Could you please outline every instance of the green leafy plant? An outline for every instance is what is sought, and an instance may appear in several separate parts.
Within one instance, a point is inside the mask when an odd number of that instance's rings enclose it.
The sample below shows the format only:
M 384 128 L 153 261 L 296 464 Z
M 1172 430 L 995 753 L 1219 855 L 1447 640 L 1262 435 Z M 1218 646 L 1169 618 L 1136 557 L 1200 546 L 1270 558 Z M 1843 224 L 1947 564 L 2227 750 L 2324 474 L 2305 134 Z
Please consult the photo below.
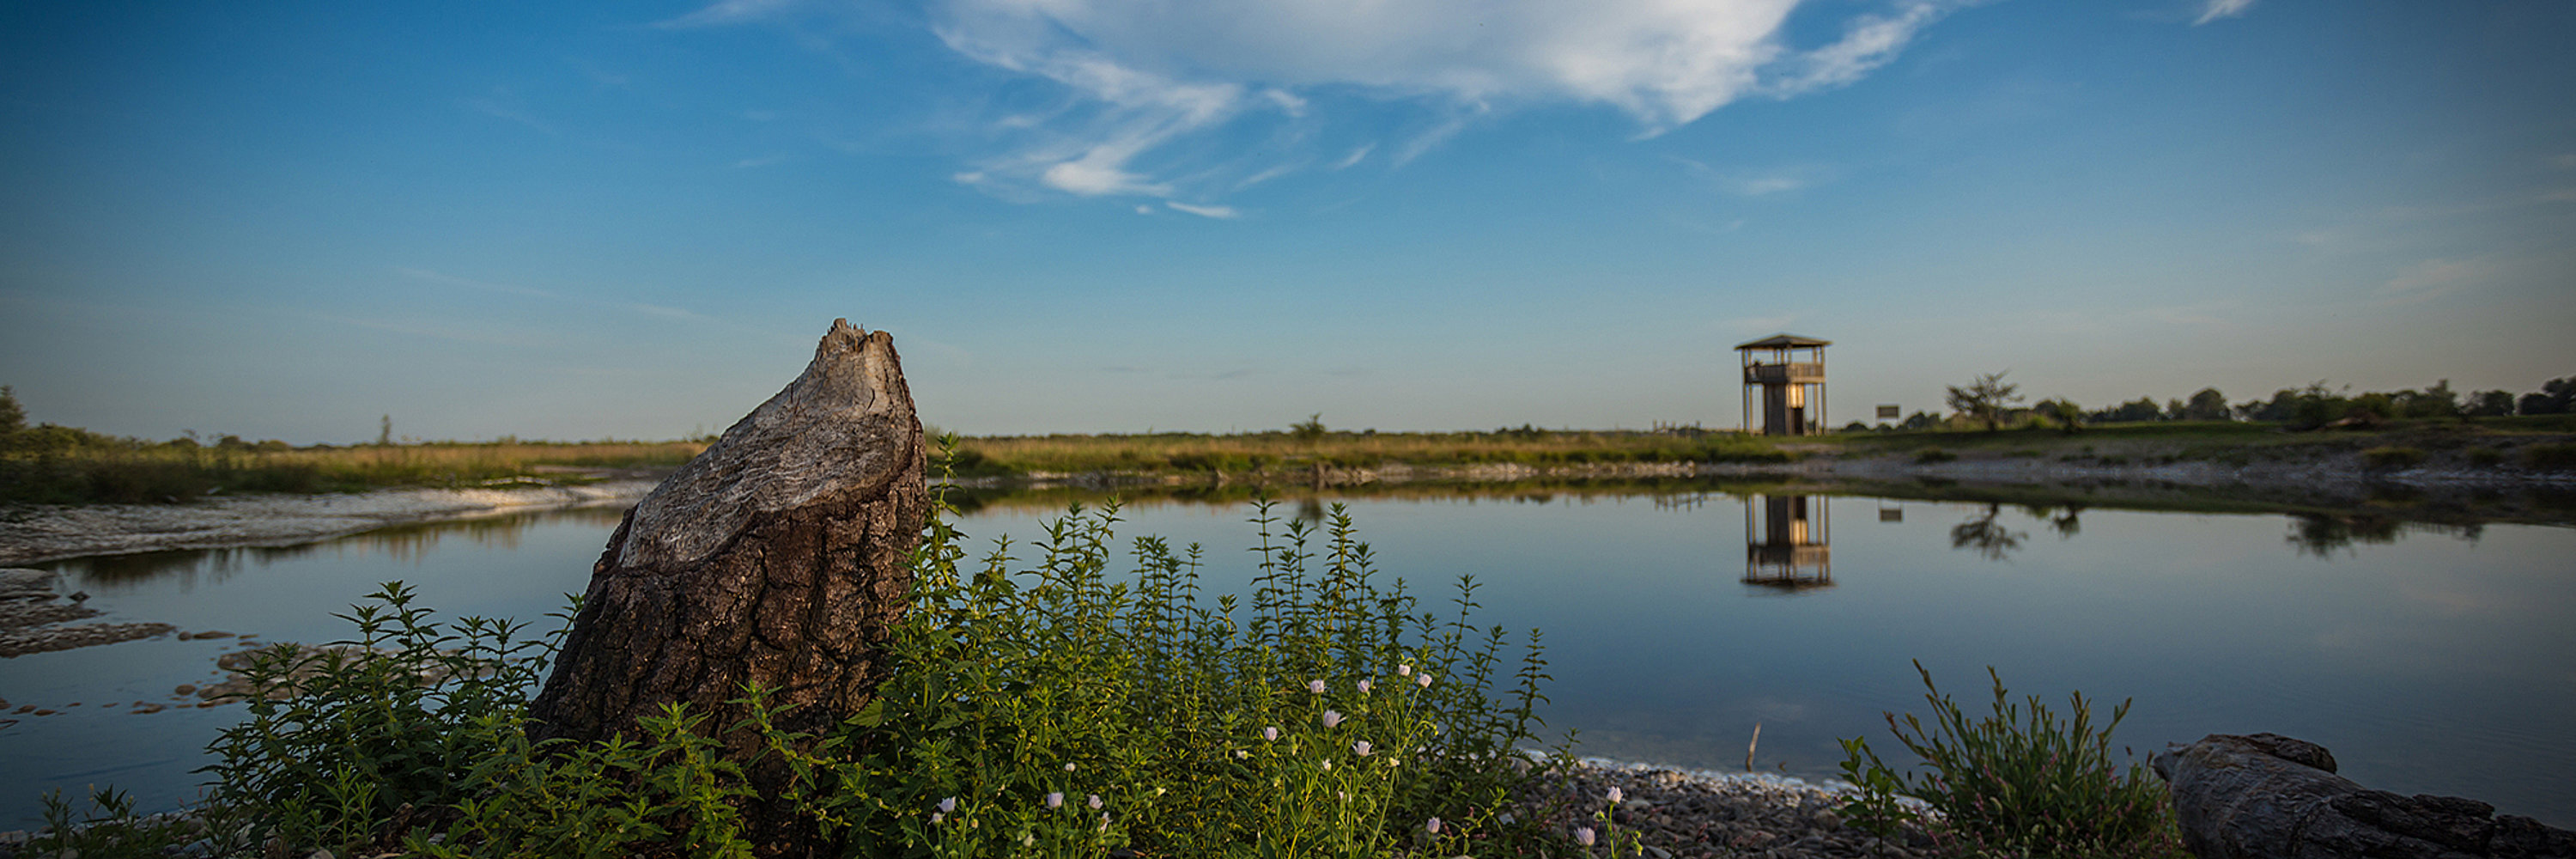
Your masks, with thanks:
M 1847 757 L 1841 768 L 1858 790 L 1842 805 L 1846 820 L 1886 835 L 1907 822 L 1934 821 L 1933 831 L 1964 851 L 2064 857 L 2181 856 L 2162 785 L 2134 761 L 2123 771 L 2110 757 L 2110 735 L 2130 707 L 2126 700 L 2112 710 L 2110 721 L 2095 728 L 2092 707 L 2080 692 L 2071 694 L 2063 718 L 2033 695 L 2014 702 L 1992 667 L 1992 713 L 1974 718 L 1935 685 L 1929 671 L 1916 662 L 1933 716 L 1929 726 L 1914 714 L 1885 716 L 1898 741 L 1920 758 L 1928 771 L 1917 773 L 1889 768 L 1860 737 L 1842 741 Z M 1918 813 L 1910 802 L 1920 802 L 1930 815 Z
M 914 565 L 913 605 L 887 647 L 897 670 L 825 753 L 797 758 L 802 803 L 864 854 L 951 856 L 1096 856 L 1118 847 L 1149 855 L 1270 856 L 1377 856 L 1419 845 L 1450 854 L 1506 834 L 1497 817 L 1531 768 L 1516 748 L 1531 737 L 1545 669 L 1534 637 L 1516 672 L 1501 663 L 1504 630 L 1471 626 L 1475 583 L 1463 580 L 1449 616 L 1422 611 L 1401 581 L 1384 582 L 1345 510 L 1333 507 L 1322 530 L 1255 502 L 1259 571 L 1250 600 L 1201 598 L 1202 550 L 1140 537 L 1121 553 L 1114 535 L 1118 506 L 1075 507 L 1025 551 L 1001 540 L 974 565 L 943 515 L 934 522 Z M 1135 565 L 1131 576 L 1109 572 L 1122 553 Z M 1499 679 L 1515 685 L 1497 699 L 1489 689 Z

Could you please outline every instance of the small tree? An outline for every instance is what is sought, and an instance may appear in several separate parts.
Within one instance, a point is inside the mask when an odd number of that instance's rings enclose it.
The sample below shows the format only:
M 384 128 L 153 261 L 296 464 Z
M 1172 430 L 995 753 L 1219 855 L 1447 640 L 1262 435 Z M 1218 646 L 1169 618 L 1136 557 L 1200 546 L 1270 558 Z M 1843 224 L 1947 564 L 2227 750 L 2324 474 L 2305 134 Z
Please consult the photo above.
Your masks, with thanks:
M 1320 418 L 1320 413 L 1314 413 L 1305 421 L 1294 423 L 1290 426 L 1290 435 L 1297 440 L 1309 443 L 1319 442 L 1327 433 L 1327 428 Z
M 25 415 L 22 405 L 15 399 L 13 390 L 8 386 L 0 386 L 0 439 L 13 436 L 25 428 Z
M 2192 395 L 2182 410 L 2182 418 L 2190 420 L 2227 420 L 2230 416 L 2230 409 L 2225 396 L 2215 388 L 2205 388 Z
M 2018 386 L 2000 383 L 2008 370 L 1990 374 L 1982 374 L 1967 388 L 1947 386 L 1949 407 L 1966 417 L 1984 423 L 1989 433 L 1999 429 L 2006 410 L 2023 399 L 2017 392 Z
M 2515 398 L 2510 392 L 2502 390 L 2489 390 L 2472 396 L 2465 413 L 2471 416 L 2485 417 L 2504 416 L 2513 414 L 2515 406 Z

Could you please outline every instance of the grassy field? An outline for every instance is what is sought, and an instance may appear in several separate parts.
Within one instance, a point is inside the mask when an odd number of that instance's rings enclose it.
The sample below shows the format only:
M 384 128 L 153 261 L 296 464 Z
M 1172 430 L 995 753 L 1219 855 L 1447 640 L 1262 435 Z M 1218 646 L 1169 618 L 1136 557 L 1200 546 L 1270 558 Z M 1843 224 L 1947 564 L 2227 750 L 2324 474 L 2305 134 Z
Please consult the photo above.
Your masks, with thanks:
M 1292 472 L 1316 467 L 1367 468 L 1396 463 L 1431 466 L 1507 463 L 1534 465 L 1640 462 L 1787 462 L 1795 456 L 1773 441 L 1734 433 L 1557 430 L 1525 429 L 1487 432 L 1409 433 L 1283 431 L 1221 435 L 1198 434 L 998 436 L 960 439 L 957 467 L 961 476 L 975 476 L 1110 471 L 1248 474 Z
M 1506 463 L 1539 467 L 1634 463 L 1790 463 L 1806 457 L 1901 456 L 1932 463 L 1960 458 L 2035 458 L 2109 466 L 2197 461 L 2236 465 L 2265 461 L 2311 461 L 2359 453 L 2373 463 L 2458 462 L 2557 470 L 2576 467 L 2576 417 L 2556 416 L 2394 421 L 2371 429 L 2288 432 L 2269 422 L 2177 421 L 2096 425 L 2071 433 L 2052 428 L 1854 432 L 1799 438 L 1752 437 L 1738 432 L 1509 429 L 1485 432 L 1401 433 L 1327 431 L 1316 428 L 1220 435 L 1185 433 L 968 437 L 958 442 L 956 472 L 960 477 L 1019 477 L 1100 473 L 1183 477 L 1194 483 L 1293 481 L 1320 468 L 1435 467 Z M 279 442 L 151 443 L 62 430 L 55 442 L 0 449 L 0 503 L 171 503 L 236 492 L 323 493 L 390 487 L 464 487 L 579 482 L 602 470 L 667 471 L 704 449 L 705 441 L 494 442 L 292 447 Z
M 529 442 L 458 443 L 446 442 L 389 445 L 288 447 L 282 444 L 92 444 L 0 454 L 0 501 L 30 503 L 171 503 L 229 492 L 323 493 L 390 487 L 448 487 L 528 485 L 588 481 L 596 470 L 666 470 L 680 466 L 706 446 L 701 442 Z

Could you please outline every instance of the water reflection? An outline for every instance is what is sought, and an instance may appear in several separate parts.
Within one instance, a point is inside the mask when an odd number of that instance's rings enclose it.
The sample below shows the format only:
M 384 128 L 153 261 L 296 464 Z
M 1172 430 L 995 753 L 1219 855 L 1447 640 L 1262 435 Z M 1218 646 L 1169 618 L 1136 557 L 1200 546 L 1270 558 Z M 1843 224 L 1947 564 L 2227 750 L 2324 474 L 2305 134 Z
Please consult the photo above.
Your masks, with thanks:
M 2001 504 L 1989 503 L 1982 514 L 1953 527 L 1950 534 L 1951 544 L 1954 549 L 1973 549 L 1989 561 L 2006 561 L 2012 551 L 2020 550 L 2028 533 L 2014 531 L 1996 521 L 2000 514 Z
M 2386 545 L 2396 543 L 2405 532 L 2443 534 L 2474 544 L 2483 535 L 2484 523 L 2450 524 L 2409 522 L 2386 516 L 2367 514 L 2292 514 L 2289 525 L 2290 533 L 2284 538 L 2300 555 L 2322 558 L 2334 558 L 2339 550 L 2349 555 L 2356 545 Z
M 511 513 L 485 517 L 405 524 L 298 545 L 161 551 L 82 558 L 39 565 L 57 570 L 88 588 L 110 593 L 154 585 L 162 580 L 174 580 L 184 589 L 199 584 L 220 584 L 246 571 L 316 555 L 342 556 L 379 554 L 397 561 L 415 561 L 429 554 L 443 541 L 460 538 L 480 547 L 506 550 L 519 548 L 523 536 L 533 527 L 546 524 L 617 526 L 626 511 L 627 505 L 596 505 Z
M 1832 586 L 1830 546 L 1830 509 L 1823 496 L 1750 495 L 1745 499 L 1746 559 L 1745 583 L 1789 593 Z

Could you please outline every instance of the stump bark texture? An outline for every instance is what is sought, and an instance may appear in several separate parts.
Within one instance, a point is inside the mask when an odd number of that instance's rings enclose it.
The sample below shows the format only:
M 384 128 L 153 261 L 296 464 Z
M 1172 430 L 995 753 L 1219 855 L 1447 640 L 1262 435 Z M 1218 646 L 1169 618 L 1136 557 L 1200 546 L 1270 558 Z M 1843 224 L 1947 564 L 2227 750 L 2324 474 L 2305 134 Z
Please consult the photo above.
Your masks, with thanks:
M 749 711 L 736 703 L 749 683 L 769 688 L 773 708 L 794 707 L 777 724 L 792 731 L 825 732 L 866 703 L 884 670 L 880 645 L 908 599 L 907 557 L 917 544 L 928 508 L 923 433 L 890 336 L 836 320 L 802 375 L 739 422 L 630 510 L 596 564 L 587 592 L 548 679 L 531 708 L 535 737 L 596 740 L 619 734 L 638 737 L 637 721 L 674 701 L 709 717 L 699 730 L 720 734 L 734 759 L 749 762 L 761 739 L 732 729 Z M 757 842 L 767 841 L 772 854 L 794 839 L 783 808 L 745 809 Z M 754 787 L 774 798 L 782 773 L 765 764 L 746 768 Z
M 2337 859 L 2356 856 L 2377 859 L 2535 859 L 2544 857 L 2576 859 L 2576 833 L 2546 826 L 2526 816 L 2496 816 L 2490 804 L 2470 799 L 2424 795 L 2410 797 L 2365 787 L 2335 774 L 2336 762 L 2327 750 L 2315 744 L 2271 734 L 2217 735 L 2155 755 L 2151 765 L 2168 783 L 2185 848 L 2202 859 Z

